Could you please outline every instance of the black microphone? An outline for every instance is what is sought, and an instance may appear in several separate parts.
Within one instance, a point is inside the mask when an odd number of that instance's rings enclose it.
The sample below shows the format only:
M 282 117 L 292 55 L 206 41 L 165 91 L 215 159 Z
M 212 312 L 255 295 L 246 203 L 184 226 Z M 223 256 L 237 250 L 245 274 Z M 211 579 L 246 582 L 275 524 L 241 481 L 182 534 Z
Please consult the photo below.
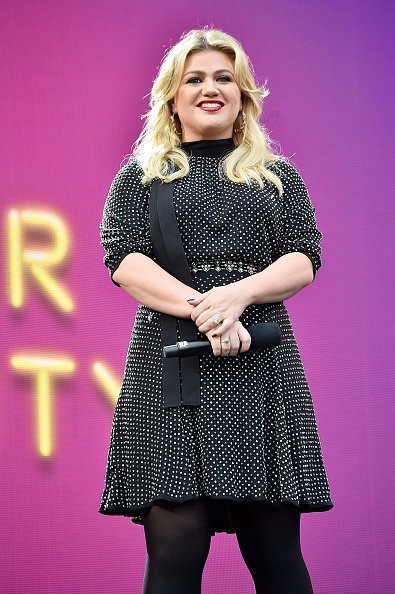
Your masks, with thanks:
M 282 339 L 280 326 L 274 322 L 268 322 L 264 323 L 258 323 L 246 328 L 251 337 L 251 345 L 248 351 L 264 348 L 276 346 L 280 344 Z M 165 358 L 184 357 L 201 354 L 212 353 L 211 341 L 207 340 L 189 341 L 178 341 L 175 345 L 163 346 L 163 355 Z

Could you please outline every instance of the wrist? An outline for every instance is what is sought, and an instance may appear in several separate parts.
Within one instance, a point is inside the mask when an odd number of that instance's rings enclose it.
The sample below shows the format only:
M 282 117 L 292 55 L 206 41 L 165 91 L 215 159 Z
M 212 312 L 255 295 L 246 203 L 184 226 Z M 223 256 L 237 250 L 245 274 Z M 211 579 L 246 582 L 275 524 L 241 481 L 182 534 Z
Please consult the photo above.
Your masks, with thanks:
M 238 295 L 240 304 L 242 305 L 244 309 L 253 304 L 254 300 L 254 296 L 252 292 L 250 284 L 248 281 L 249 277 L 237 281 L 233 284 L 237 285 L 238 291 Z

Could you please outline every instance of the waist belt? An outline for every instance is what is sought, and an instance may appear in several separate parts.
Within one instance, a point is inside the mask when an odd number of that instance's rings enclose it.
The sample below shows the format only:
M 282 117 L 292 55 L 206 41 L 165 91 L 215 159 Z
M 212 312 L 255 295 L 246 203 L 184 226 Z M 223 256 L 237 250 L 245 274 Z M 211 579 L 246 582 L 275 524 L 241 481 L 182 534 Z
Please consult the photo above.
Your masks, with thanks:
M 193 287 L 194 283 L 185 254 L 173 205 L 173 194 L 174 182 L 164 183 L 157 179 L 151 184 L 150 203 L 150 229 L 154 252 L 157 258 L 158 264 L 170 274 L 188 286 Z M 200 396 L 200 374 L 199 355 L 182 358 L 163 358 L 163 365 L 162 388 L 165 408 L 183 405 L 197 406 L 201 405 Z M 198 339 L 198 331 L 195 323 L 191 319 L 179 318 L 160 312 L 161 339 L 162 347 L 167 345 L 174 344 L 178 341 L 177 332 L 177 325 L 182 340 L 192 341 Z

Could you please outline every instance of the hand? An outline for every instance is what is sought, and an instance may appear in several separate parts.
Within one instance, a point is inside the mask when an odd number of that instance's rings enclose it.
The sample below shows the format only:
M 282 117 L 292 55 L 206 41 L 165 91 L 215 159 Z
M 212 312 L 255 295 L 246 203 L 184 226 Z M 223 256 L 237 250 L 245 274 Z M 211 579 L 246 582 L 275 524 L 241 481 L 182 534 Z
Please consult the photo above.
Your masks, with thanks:
M 195 307 L 191 312 L 191 318 L 197 325 L 199 332 L 206 334 L 209 330 L 215 329 L 214 334 L 223 335 L 229 331 L 231 327 L 244 311 L 248 304 L 237 282 L 222 286 L 217 286 L 202 294 L 189 303 Z M 218 314 L 221 320 L 220 324 L 217 326 L 211 317 L 214 314 Z
M 248 351 L 251 345 L 251 337 L 249 333 L 239 320 L 236 321 L 226 333 L 226 336 L 222 336 L 213 337 L 214 330 L 210 330 L 205 334 L 210 341 L 214 357 L 215 356 L 236 356 L 240 353 Z M 229 343 L 224 342 L 226 337 L 231 339 Z

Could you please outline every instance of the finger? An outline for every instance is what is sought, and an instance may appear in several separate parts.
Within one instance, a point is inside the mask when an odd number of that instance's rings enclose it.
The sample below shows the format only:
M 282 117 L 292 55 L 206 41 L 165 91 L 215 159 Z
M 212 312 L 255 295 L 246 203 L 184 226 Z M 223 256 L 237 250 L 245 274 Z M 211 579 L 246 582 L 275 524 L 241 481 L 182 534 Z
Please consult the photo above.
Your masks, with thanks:
M 200 332 L 205 333 L 213 329 L 217 326 L 212 318 L 213 313 L 210 314 L 211 310 L 207 308 L 202 311 L 202 313 L 196 317 L 195 322 Z M 222 316 L 221 312 L 216 312 L 220 319 L 222 320 Z
M 207 307 L 202 305 L 201 301 L 199 296 L 199 302 L 191 301 L 192 302 L 188 302 L 195 307 L 191 310 L 191 319 L 195 322 L 197 321 L 196 320 Z
M 240 342 L 238 334 L 238 320 L 232 324 L 229 330 L 222 335 L 221 340 L 221 351 L 223 356 L 236 356 L 238 353 Z
M 228 335 L 224 335 L 224 336 L 220 338 L 221 350 L 221 356 L 229 356 L 231 349 L 231 340 L 229 336 Z
M 236 320 L 229 318 L 225 318 L 220 325 L 216 327 L 213 331 L 213 335 L 222 336 L 228 336 L 229 331 L 233 325 L 234 325 Z
M 229 356 L 233 356 L 233 357 L 238 355 L 240 345 L 240 341 L 238 333 L 238 329 L 236 324 L 234 324 L 228 334 L 228 335 L 230 339 L 230 345 L 231 347 L 229 352 Z
M 191 311 L 191 319 L 195 322 L 198 317 L 201 313 L 202 312 L 202 308 L 198 309 L 201 304 L 201 300 L 200 297 L 196 299 L 198 300 L 196 301 L 194 300 L 189 302 L 189 304 L 194 306 L 192 310 Z
M 193 298 L 193 301 L 189 301 L 190 304 L 195 306 L 191 313 L 191 320 L 192 318 L 194 322 L 202 312 L 207 309 L 207 304 L 203 304 L 208 294 L 208 292 L 201 294 L 195 298 Z
M 226 318 L 223 317 L 221 312 L 216 312 L 221 321 L 217 325 L 212 317 L 216 314 L 207 315 L 207 311 L 203 314 L 201 322 L 199 319 L 195 322 L 198 327 L 199 331 L 205 333 L 212 331 L 215 335 L 220 333 L 216 331 L 224 332 L 228 329 L 232 322 L 226 326 L 224 331 L 224 323 Z
M 238 332 L 241 344 L 240 348 L 240 352 L 244 352 L 248 351 L 251 345 L 251 336 L 241 323 Z
M 218 337 L 214 337 L 214 338 L 208 334 L 207 337 L 209 338 L 211 345 L 212 350 L 212 354 L 215 356 L 220 356 L 221 354 L 221 345 L 220 338 Z
M 196 305 L 200 304 L 203 298 L 203 294 L 195 296 L 196 297 L 187 298 L 187 302 L 192 305 L 196 306 Z

